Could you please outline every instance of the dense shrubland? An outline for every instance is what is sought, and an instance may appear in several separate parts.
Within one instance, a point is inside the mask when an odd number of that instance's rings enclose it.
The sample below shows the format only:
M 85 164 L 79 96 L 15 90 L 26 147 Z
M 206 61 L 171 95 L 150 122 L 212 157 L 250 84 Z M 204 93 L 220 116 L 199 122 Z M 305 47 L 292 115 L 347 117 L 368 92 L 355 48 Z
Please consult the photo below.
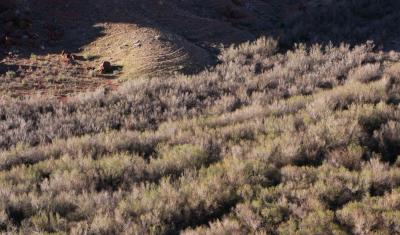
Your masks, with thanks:
M 35 98 L 28 100 L 1 100 L 0 116 L 0 231 L 28 234 L 39 232 L 63 232 L 73 234 L 166 234 L 181 232 L 187 234 L 400 234 L 400 110 L 400 56 L 396 53 L 376 53 L 371 43 L 358 46 L 310 46 L 299 45 L 283 54 L 274 40 L 262 38 L 255 42 L 229 48 L 222 52 L 219 65 L 198 75 L 136 80 L 125 83 L 118 91 L 101 90 L 76 97 L 64 103 Z

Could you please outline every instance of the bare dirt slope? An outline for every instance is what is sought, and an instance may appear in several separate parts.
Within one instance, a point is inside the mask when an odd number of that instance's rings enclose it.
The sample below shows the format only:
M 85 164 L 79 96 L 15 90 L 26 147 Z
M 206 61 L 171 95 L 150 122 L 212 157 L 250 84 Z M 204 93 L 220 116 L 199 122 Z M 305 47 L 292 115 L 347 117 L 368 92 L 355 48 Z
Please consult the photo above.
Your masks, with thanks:
M 114 87 L 119 84 L 115 78 L 130 79 L 137 77 L 149 77 L 162 76 L 176 72 L 195 73 L 217 62 L 216 57 L 221 47 L 254 39 L 262 35 L 278 37 L 283 48 L 291 47 L 294 42 L 326 43 L 330 41 L 337 42 L 359 43 L 371 39 L 383 48 L 391 49 L 399 47 L 396 26 L 398 3 L 392 0 L 380 1 L 373 1 L 365 6 L 347 1 L 320 1 L 306 0 L 302 1 L 228 0 L 95 0 L 88 1 L 76 0 L 20 0 L 16 10 L 14 1 L 2 1 L 0 17 L 1 22 L 0 31 L 1 40 L 0 49 L 0 72 L 1 76 L 0 93 L 15 96 L 38 94 L 47 94 L 62 96 L 81 91 L 94 89 L 102 85 Z M 98 72 L 98 68 L 102 61 L 110 61 L 116 68 L 110 73 L 105 75 Z M 362 13 L 369 13 L 367 19 Z
M 254 39 L 256 37 L 253 31 L 257 21 L 249 12 L 249 6 L 239 1 L 186 1 L 120 0 L 108 1 L 104 0 L 90 1 L 71 0 L 63 1 L 49 1 L 37 0 L 28 2 L 12 17 L 7 16 L 11 10 L 3 11 L 2 20 L 10 28 L 5 28 L 1 48 L 3 58 L 1 71 L 6 74 L 4 79 L 13 81 L 2 82 L 0 92 L 19 96 L 25 94 L 40 93 L 62 95 L 97 87 L 102 84 L 110 85 L 117 82 L 103 79 L 96 70 L 102 61 L 109 61 L 121 68 L 105 78 L 133 78 L 139 76 L 158 76 L 176 72 L 195 73 L 215 63 L 219 47 Z M 21 27 L 17 16 L 29 20 L 29 27 Z M 261 6 L 267 6 L 260 1 Z

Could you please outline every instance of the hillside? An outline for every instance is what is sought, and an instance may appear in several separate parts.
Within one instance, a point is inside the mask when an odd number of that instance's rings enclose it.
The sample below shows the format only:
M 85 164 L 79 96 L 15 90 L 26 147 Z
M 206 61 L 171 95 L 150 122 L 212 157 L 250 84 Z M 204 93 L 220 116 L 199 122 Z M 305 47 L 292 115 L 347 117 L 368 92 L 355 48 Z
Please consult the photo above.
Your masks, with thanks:
M 92 1 L 70 0 L 18 0 L 19 5 L 12 1 L 4 1 L 0 7 L 0 40 L 0 71 L 2 79 L 7 81 L 0 83 L 0 95 L 19 97 L 28 97 L 39 94 L 61 98 L 87 90 L 92 91 L 99 87 L 115 88 L 121 81 L 142 77 L 168 76 L 177 72 L 193 74 L 218 63 L 217 57 L 221 48 L 266 36 L 278 38 L 281 50 L 291 49 L 295 43 L 303 42 L 311 44 L 347 43 L 354 45 L 373 40 L 379 49 L 387 51 L 399 49 L 400 32 L 396 22 L 400 21 L 398 11 L 400 5 L 398 1 L 391 0 L 333 1 L 328 0 L 320 1 L 305 0 L 299 1 L 286 0 L 280 1 L 250 0 L 197 0 L 191 1 L 171 0 L 167 1 L 151 0 L 100 0 Z M 101 61 L 109 61 L 115 66 L 107 76 L 98 72 Z
M 12 11 L 14 29 L 0 28 L 0 32 L 13 39 L 32 40 L 33 46 L 18 42 L 9 45 L 3 39 L 0 86 L 0 232 L 14 234 L 54 233 L 73 234 L 400 234 L 400 66 L 399 33 L 395 23 L 398 18 L 399 3 L 390 0 L 330 1 L 261 1 L 207 1 L 140 1 L 61 1 L 32 0 L 30 5 L 2 6 L 0 17 Z M 114 73 L 100 74 L 97 67 L 105 59 L 116 66 Z M 26 37 L 9 36 L 21 31 L 32 36 Z M 21 19 L 30 22 L 26 28 L 20 25 Z M 49 40 L 49 27 L 57 38 Z M 53 24 L 44 28 L 43 22 Z

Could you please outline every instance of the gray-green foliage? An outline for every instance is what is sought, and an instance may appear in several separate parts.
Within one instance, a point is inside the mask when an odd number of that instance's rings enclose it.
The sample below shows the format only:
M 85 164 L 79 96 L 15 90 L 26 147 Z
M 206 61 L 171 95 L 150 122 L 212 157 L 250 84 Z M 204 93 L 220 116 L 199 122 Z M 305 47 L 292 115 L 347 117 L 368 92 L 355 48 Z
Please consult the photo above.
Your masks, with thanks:
M 24 234 L 62 232 L 73 234 L 164 234 L 181 232 L 185 234 L 246 234 L 250 233 L 271 234 L 393 234 L 400 233 L 400 165 L 398 157 L 400 144 L 400 115 L 398 103 L 400 57 L 395 53 L 375 53 L 372 45 L 328 47 L 299 45 L 294 49 L 280 54 L 276 41 L 263 38 L 255 42 L 225 49 L 220 57 L 222 63 L 213 69 L 191 77 L 183 76 L 126 82 L 115 92 L 99 91 L 78 96 L 63 104 L 41 99 L 19 101 L 2 99 L 0 113 L 0 231 Z

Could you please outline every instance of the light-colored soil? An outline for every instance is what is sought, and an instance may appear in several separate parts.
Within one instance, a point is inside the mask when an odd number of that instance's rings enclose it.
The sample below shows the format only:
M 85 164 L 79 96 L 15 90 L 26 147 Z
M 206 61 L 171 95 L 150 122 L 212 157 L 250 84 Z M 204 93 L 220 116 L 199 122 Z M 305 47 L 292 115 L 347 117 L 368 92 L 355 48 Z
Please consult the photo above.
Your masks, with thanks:
M 107 0 L 88 1 L 72 0 L 33 0 L 28 3 L 32 24 L 28 32 L 35 35 L 32 43 L 21 43 L 9 46 L 1 44 L 0 85 L 0 95 L 10 95 L 16 97 L 37 94 L 42 94 L 61 97 L 78 92 L 95 89 L 101 86 L 117 86 L 120 81 L 142 77 L 163 76 L 177 72 L 196 73 L 216 63 L 216 55 L 221 47 L 255 38 L 254 30 L 258 23 L 257 19 L 250 14 L 249 6 L 239 1 L 233 2 L 229 0 L 203 1 Z M 103 76 L 97 70 L 102 61 L 109 61 L 120 68 L 112 74 Z M 73 61 L 65 59 L 63 53 L 74 56 Z M 251 1 L 262 7 L 266 7 L 262 1 Z M 210 6 L 206 10 L 203 6 Z
M 216 64 L 220 48 L 254 39 L 262 35 L 271 36 L 279 39 L 283 47 L 290 47 L 296 42 L 303 40 L 307 42 L 327 44 L 337 36 L 334 30 L 326 32 L 324 26 L 315 34 L 312 27 L 318 17 L 325 17 L 315 14 L 332 7 L 330 1 L 323 1 L 317 4 L 313 1 L 222 0 L 57 0 L 16 0 L 21 3 L 17 15 L 22 16 L 27 8 L 30 14 L 28 23 L 7 19 L 7 14 L 16 10 L 3 11 L 7 6 L 16 1 L 6 0 L 0 6 L 0 49 L 0 95 L 23 97 L 38 94 L 62 97 L 88 90 L 92 90 L 102 86 L 115 87 L 122 81 L 139 77 L 166 77 L 177 72 L 193 74 Z M 363 35 L 356 39 L 350 38 L 349 43 L 356 41 L 362 43 L 371 38 L 378 39 L 387 34 L 376 25 L 383 25 L 398 18 L 392 16 L 385 20 L 372 21 L 370 30 L 363 26 L 367 19 L 359 18 L 353 31 Z M 99 73 L 98 68 L 103 61 L 110 61 L 116 68 L 113 73 L 105 75 Z M 397 33 L 390 33 L 391 48 L 398 48 Z M 327 27 L 337 19 L 333 16 L 326 16 Z M 65 55 L 70 56 L 74 60 L 65 60 Z M 14 31 L 7 32 L 11 26 Z

